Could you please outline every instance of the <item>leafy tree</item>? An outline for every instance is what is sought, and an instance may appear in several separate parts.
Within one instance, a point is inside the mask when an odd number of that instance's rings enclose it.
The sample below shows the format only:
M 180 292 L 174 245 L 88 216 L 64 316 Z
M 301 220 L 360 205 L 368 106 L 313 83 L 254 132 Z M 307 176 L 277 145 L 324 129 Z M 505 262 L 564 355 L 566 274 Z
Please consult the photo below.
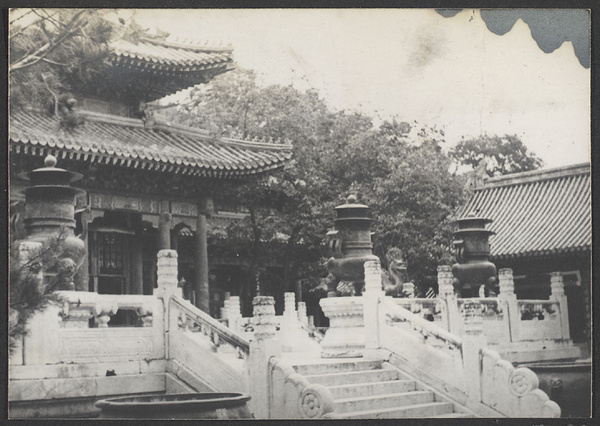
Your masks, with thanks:
M 247 276 L 252 278 L 262 274 L 269 258 L 278 259 L 283 265 L 282 285 L 277 286 L 279 307 L 284 291 L 293 289 L 293 285 L 301 270 L 318 263 L 319 257 L 324 256 L 323 238 L 331 221 L 334 190 L 328 188 L 328 180 L 319 165 L 323 157 L 323 146 L 320 142 L 329 131 L 335 120 L 315 91 L 301 93 L 290 86 L 271 86 L 262 88 L 257 85 L 255 75 L 252 71 L 237 70 L 217 77 L 209 84 L 192 90 L 189 98 L 175 117 L 182 123 L 210 129 L 216 135 L 250 139 L 263 139 L 277 144 L 282 141 L 293 142 L 293 159 L 287 168 L 262 179 L 253 179 L 241 185 L 237 184 L 215 195 L 217 203 L 234 201 L 248 209 L 250 215 L 244 222 L 231 228 L 221 245 L 232 253 L 248 255 L 249 262 Z M 245 283 L 243 291 L 250 297 L 256 283 Z
M 359 194 L 359 198 L 372 209 L 374 240 L 374 253 L 384 260 L 387 250 L 393 247 L 401 248 L 407 260 L 409 276 L 423 292 L 430 286 L 435 287 L 436 265 L 452 263 L 452 256 L 449 244 L 452 238 L 452 229 L 449 220 L 464 198 L 462 178 L 450 174 L 451 161 L 442 148 L 444 142 L 443 133 L 435 129 L 413 123 L 392 121 L 383 123 L 377 130 L 367 130 L 354 136 L 344 146 L 344 154 L 336 158 L 333 164 L 334 170 L 342 170 L 341 184 L 346 185 L 347 191 Z
M 321 270 L 318 260 L 327 255 L 324 243 L 325 233 L 333 224 L 335 206 L 344 202 L 347 195 L 355 193 L 372 208 L 375 225 L 375 253 L 384 259 L 386 250 L 394 245 L 403 248 L 408 259 L 411 278 L 424 283 L 435 279 L 436 265 L 449 262 L 451 234 L 447 219 L 460 202 L 462 193 L 460 178 L 449 174 L 451 161 L 441 148 L 443 144 L 443 132 L 426 126 L 391 120 L 375 128 L 371 117 L 356 113 L 332 112 L 319 97 L 316 91 L 301 93 L 289 86 L 258 87 L 253 72 L 238 70 L 215 78 L 209 85 L 194 90 L 177 117 L 184 123 L 212 129 L 217 135 L 285 139 L 292 142 L 294 158 L 289 168 L 262 181 L 249 182 L 227 196 L 248 207 L 251 216 L 242 225 L 230 229 L 227 242 L 238 251 L 245 243 L 255 269 L 269 257 L 280 259 L 284 265 L 285 273 L 279 291 L 291 290 L 293 282 L 298 278 L 312 275 L 314 283 Z M 285 241 L 277 240 L 275 236 L 285 234 Z
M 516 135 L 492 136 L 485 134 L 478 138 L 462 140 L 453 148 L 450 151 L 450 156 L 460 164 L 464 165 L 468 165 L 474 168 L 478 167 L 481 161 L 485 159 L 486 165 L 486 170 L 490 176 L 495 176 L 534 170 L 540 168 L 543 164 L 542 160 L 534 153 L 529 151 L 523 143 Z

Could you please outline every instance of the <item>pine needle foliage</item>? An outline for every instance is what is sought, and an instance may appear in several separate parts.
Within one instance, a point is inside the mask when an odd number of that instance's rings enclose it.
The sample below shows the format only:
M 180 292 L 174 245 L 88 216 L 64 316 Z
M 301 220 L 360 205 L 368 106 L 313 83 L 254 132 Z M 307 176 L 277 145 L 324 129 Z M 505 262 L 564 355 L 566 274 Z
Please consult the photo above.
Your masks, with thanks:
M 47 276 L 45 280 L 41 279 L 41 274 L 53 271 L 63 254 L 63 242 L 66 236 L 65 230 L 61 230 L 55 237 L 50 238 L 42 244 L 40 250 L 25 263 L 21 265 L 18 258 L 18 247 L 12 247 L 9 266 L 10 273 L 9 278 L 9 354 L 13 354 L 21 338 L 27 334 L 27 325 L 29 321 L 35 314 L 44 310 L 52 303 L 61 303 L 62 299 L 57 291 L 67 289 L 67 284 L 60 274 Z

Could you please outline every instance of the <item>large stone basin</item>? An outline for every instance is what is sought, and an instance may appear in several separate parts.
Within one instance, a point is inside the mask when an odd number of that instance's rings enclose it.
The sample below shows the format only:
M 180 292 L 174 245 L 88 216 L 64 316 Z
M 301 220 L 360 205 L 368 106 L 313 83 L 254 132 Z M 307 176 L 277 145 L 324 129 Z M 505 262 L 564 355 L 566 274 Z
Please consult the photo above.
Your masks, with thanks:
M 100 418 L 141 419 L 243 419 L 253 418 L 246 403 L 251 399 L 249 395 L 234 393 L 190 393 L 188 394 L 176 394 L 164 395 L 114 398 L 98 401 L 95 406 L 101 409 Z
M 548 396 L 560 406 L 561 410 L 561 417 L 591 417 L 591 362 L 575 361 L 577 362 L 562 362 L 530 363 L 520 364 L 519 367 L 527 367 L 536 373 L 539 379 L 539 388 L 545 392 Z

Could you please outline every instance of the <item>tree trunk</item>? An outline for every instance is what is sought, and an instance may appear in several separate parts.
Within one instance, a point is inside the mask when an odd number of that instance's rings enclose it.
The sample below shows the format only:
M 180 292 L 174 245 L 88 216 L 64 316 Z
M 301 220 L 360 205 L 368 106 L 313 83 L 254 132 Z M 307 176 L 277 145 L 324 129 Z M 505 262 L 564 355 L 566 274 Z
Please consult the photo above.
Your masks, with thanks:
M 301 227 L 297 226 L 292 229 L 291 234 L 287 241 L 283 259 L 284 265 L 283 283 L 284 291 L 294 291 L 295 287 L 295 276 L 294 272 L 296 263 L 293 259 L 294 251 L 294 245 L 296 244 L 300 228 Z

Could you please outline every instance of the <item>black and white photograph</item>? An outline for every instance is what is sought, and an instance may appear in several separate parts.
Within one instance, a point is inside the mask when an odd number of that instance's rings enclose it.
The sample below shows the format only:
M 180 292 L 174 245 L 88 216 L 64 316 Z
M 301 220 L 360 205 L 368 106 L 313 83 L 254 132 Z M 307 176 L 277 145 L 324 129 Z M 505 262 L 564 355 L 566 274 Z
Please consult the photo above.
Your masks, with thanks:
M 8 21 L 8 353 L 7 414 L 9 419 L 278 420 L 525 418 L 584 418 L 592 417 L 592 215 L 591 10 L 580 8 L 492 8 L 488 9 L 346 8 L 56 8 L 15 7 L 4 14 Z

